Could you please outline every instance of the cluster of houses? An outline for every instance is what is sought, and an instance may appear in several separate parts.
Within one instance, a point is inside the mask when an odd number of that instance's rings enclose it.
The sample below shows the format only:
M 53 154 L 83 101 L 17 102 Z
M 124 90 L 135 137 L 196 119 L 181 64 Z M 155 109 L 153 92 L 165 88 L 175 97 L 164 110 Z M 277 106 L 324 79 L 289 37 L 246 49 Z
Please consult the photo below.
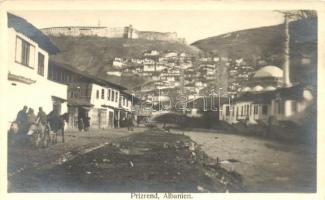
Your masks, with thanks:
M 211 111 L 215 113 L 214 118 L 232 124 L 243 122 L 248 125 L 251 124 L 268 124 L 283 121 L 289 121 L 301 124 L 305 117 L 308 116 L 308 112 L 312 112 L 312 108 L 316 106 L 315 96 L 316 92 L 314 88 L 298 83 L 291 83 L 289 74 L 290 74 L 289 64 L 285 63 L 284 68 L 282 69 L 276 66 L 265 66 L 254 72 L 252 76 L 243 84 L 238 88 L 236 94 L 230 91 L 226 91 L 221 88 L 214 90 L 207 95 L 199 95 L 195 98 L 187 101 L 187 106 L 186 115 L 193 117 L 202 117 L 204 112 Z M 284 61 L 289 63 L 289 60 Z
M 200 57 L 194 68 L 194 59 L 190 54 L 173 52 L 160 52 L 156 50 L 145 51 L 142 58 L 114 58 L 112 65 L 114 69 L 107 74 L 118 76 L 126 75 L 147 77 L 147 82 L 134 88 L 141 96 L 141 100 L 148 102 L 170 102 L 169 94 L 172 89 L 177 94 L 187 94 L 187 107 L 186 114 L 193 117 L 199 117 L 212 106 L 217 109 L 211 109 L 216 113 L 216 119 L 225 121 L 231 124 L 243 121 L 249 124 L 268 123 L 272 120 L 291 120 L 299 114 L 305 112 L 315 100 L 315 91 L 300 84 L 291 84 L 289 75 L 289 62 L 287 58 L 283 69 L 276 66 L 265 66 L 256 71 L 253 67 L 247 66 L 243 59 L 231 60 L 225 57 Z M 40 106 L 48 113 L 55 108 L 60 114 L 69 113 L 68 128 L 73 129 L 77 128 L 80 120 L 90 119 L 90 128 L 103 129 L 121 127 L 129 114 L 134 110 L 135 105 L 140 99 L 129 93 L 123 86 L 113 83 L 106 79 L 93 76 L 65 63 L 58 63 L 52 60 L 50 55 L 55 54 L 59 51 L 43 33 L 23 18 L 8 13 L 8 27 L 7 31 L 8 51 L 8 59 L 7 90 L 9 124 L 14 121 L 18 112 L 25 105 L 37 111 Z M 217 94 L 211 93 L 212 88 Z M 216 97 L 209 101 L 210 97 Z
M 103 129 L 119 127 L 123 125 L 123 122 L 132 111 L 133 106 L 137 100 L 133 95 L 127 92 L 126 88 L 120 85 L 115 84 L 107 80 L 96 77 L 81 71 L 72 66 L 52 61 L 50 55 L 59 51 L 44 34 L 26 20 L 18 16 L 8 13 L 7 42 L 8 40 L 8 69 L 6 90 L 8 109 L 8 126 L 15 120 L 17 114 L 25 105 L 37 112 L 40 106 L 47 113 L 55 109 L 61 114 L 68 113 L 69 117 L 68 124 L 68 128 L 73 129 L 78 128 L 78 121 L 88 119 L 90 123 L 90 128 L 96 128 Z

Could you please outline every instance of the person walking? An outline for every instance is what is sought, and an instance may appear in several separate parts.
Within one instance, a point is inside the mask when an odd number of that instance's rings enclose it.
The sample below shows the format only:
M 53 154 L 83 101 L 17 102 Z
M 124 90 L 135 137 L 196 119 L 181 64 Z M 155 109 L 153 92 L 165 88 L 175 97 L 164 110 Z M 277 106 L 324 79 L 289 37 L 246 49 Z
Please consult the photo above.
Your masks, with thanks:
M 47 116 L 45 112 L 44 112 L 42 107 L 39 107 L 39 111 L 37 115 L 37 121 L 43 125 L 44 127 L 47 123 Z
M 33 124 L 34 123 L 36 123 L 36 120 L 37 118 L 35 114 L 33 109 L 31 108 L 29 108 L 27 115 L 27 121 L 29 126 Z
M 78 130 L 81 132 L 84 128 L 84 124 L 83 119 L 81 116 L 78 120 Z
M 132 121 L 131 116 L 129 113 L 127 116 L 127 121 L 128 131 L 132 130 L 131 129 L 131 125 Z

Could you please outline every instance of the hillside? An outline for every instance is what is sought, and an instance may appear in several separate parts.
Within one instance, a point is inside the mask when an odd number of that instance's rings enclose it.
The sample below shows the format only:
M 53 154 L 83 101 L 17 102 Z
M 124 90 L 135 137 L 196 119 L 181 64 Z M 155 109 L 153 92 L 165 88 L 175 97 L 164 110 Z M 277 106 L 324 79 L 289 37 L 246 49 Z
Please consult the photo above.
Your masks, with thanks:
M 92 36 L 70 37 L 72 36 L 49 36 L 52 42 L 60 49 L 60 53 L 50 58 L 58 62 L 63 62 L 71 65 L 95 75 L 103 75 L 103 73 L 111 69 L 112 59 L 115 57 L 128 57 L 137 58 L 142 56 L 145 51 L 151 50 L 168 51 L 185 52 L 197 57 L 200 51 L 195 47 L 177 42 L 137 39 L 112 38 L 108 38 Z
M 264 27 L 233 32 L 217 36 L 211 37 L 201 40 L 195 42 L 191 45 L 196 47 L 209 54 L 222 56 L 234 58 L 238 58 L 242 57 L 246 59 L 254 64 L 253 62 L 260 57 L 268 57 L 268 55 L 274 55 L 273 61 L 269 60 L 275 64 L 282 63 L 283 43 L 285 38 L 283 29 L 283 25 L 278 25 L 276 26 Z
M 284 24 L 279 25 L 243 30 L 229 33 L 196 41 L 190 45 L 197 47 L 207 54 L 214 55 L 224 56 L 232 58 L 244 58 L 247 63 L 258 68 L 259 66 L 258 61 L 263 60 L 264 65 L 266 64 L 279 66 L 283 66 L 284 56 L 284 43 L 285 39 L 284 30 Z M 301 82 L 310 85 L 316 85 L 317 55 L 317 18 L 312 18 L 291 22 L 290 25 L 290 40 L 291 78 L 293 82 Z

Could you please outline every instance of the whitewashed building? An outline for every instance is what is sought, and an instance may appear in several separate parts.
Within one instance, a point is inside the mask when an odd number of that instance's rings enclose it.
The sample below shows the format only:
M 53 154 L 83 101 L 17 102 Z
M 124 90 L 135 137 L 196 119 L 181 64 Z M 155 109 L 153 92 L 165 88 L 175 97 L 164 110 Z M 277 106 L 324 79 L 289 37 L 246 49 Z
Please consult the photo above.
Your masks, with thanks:
M 58 50 L 50 41 L 46 36 L 35 27 L 24 19 L 15 15 L 8 13 L 8 27 L 7 32 L 8 58 L 7 67 L 8 65 L 6 92 L 8 115 L 9 123 L 15 120 L 17 114 L 23 107 L 24 105 L 34 109 L 37 115 L 38 107 L 43 107 L 43 109 L 47 114 L 54 109 L 56 109 L 62 114 L 67 112 L 67 86 L 63 84 L 58 83 L 48 80 L 48 65 L 49 55 L 58 52 Z
M 264 123 L 267 124 L 272 119 L 279 121 L 293 121 L 294 115 L 303 115 L 307 108 L 311 106 L 314 102 L 313 92 L 309 89 L 301 85 L 294 85 L 294 86 L 279 88 L 275 90 L 271 91 L 253 92 L 248 92 L 236 99 L 233 103 L 229 104 L 223 104 L 222 107 L 223 112 L 220 113 L 220 120 L 226 121 L 229 123 L 237 123 L 241 121 L 245 121 L 248 124 Z
M 107 80 L 87 73 L 79 70 L 75 67 L 69 65 L 51 61 L 49 69 L 49 79 L 60 83 L 64 83 L 68 85 L 68 96 L 69 122 L 69 129 L 76 129 L 78 126 L 78 122 L 81 118 L 84 120 L 89 117 L 90 129 L 106 129 L 119 127 L 120 113 L 120 92 L 126 89 Z

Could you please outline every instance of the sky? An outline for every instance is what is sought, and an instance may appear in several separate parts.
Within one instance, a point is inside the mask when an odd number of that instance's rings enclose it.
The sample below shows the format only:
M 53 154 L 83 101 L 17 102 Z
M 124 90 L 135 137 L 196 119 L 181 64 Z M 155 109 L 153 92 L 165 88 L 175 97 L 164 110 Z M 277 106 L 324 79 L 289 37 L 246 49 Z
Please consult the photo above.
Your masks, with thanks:
M 142 31 L 177 32 L 179 37 L 185 38 L 187 43 L 191 43 L 201 39 L 234 31 L 252 28 L 279 24 L 283 22 L 283 18 L 281 14 L 276 12 L 259 10 L 244 11 L 208 10 L 154 10 L 103 10 L 89 11 L 81 10 L 75 11 L 71 10 L 67 11 L 9 11 L 12 13 L 24 18 L 38 28 L 42 28 L 58 26 L 98 26 L 98 25 L 110 27 L 123 27 L 132 24 L 135 29 Z

